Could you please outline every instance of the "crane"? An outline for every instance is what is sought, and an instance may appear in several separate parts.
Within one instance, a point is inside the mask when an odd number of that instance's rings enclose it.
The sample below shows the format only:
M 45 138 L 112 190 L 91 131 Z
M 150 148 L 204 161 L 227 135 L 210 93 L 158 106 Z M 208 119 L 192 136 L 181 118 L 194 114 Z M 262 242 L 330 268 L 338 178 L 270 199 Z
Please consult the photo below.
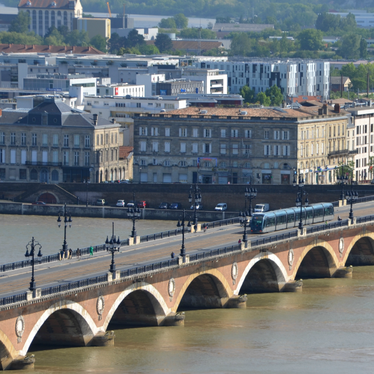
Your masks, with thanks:
M 110 17 L 112 17 L 111 10 L 110 9 L 109 2 L 107 2 L 108 12 Z

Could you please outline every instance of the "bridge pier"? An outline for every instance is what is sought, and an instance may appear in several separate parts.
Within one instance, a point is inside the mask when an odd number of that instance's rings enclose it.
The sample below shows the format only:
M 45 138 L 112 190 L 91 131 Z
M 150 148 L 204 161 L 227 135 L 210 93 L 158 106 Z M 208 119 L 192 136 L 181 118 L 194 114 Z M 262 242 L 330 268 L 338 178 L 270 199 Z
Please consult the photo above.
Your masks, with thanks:
M 349 267 L 344 267 L 338 268 L 335 272 L 332 277 L 337 278 L 352 278 L 353 270 L 353 268 L 351 264 Z
M 98 334 L 94 337 L 93 338 L 89 344 L 91 346 L 114 346 L 114 340 L 115 336 L 114 331 L 108 331 L 105 333 L 100 333 Z
M 161 324 L 163 326 L 184 326 L 185 317 L 185 313 L 183 312 L 179 313 L 171 313 L 167 316 L 164 319 Z
M 285 283 L 281 288 L 280 291 L 283 292 L 300 292 L 302 291 L 303 283 L 302 279 L 294 281 Z
M 224 306 L 226 308 L 246 308 L 246 303 L 248 298 L 246 294 L 242 294 L 244 295 L 236 295 L 228 299 L 228 300 Z
M 33 354 L 32 355 L 24 357 L 20 356 L 13 360 L 5 360 L 1 360 L 2 369 L 5 370 L 33 370 L 34 368 L 35 358 Z

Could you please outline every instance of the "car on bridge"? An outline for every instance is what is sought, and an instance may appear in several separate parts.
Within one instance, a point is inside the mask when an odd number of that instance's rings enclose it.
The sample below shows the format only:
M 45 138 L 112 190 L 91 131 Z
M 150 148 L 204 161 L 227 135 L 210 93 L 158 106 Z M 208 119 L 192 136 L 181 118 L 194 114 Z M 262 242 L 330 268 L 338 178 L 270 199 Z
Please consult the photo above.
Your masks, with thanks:
M 227 210 L 227 204 L 225 203 L 218 203 L 215 208 L 216 211 L 223 211 Z
M 161 202 L 158 208 L 161 209 L 168 209 L 170 208 L 170 204 L 166 202 L 162 202 L 162 204 Z
M 170 204 L 170 209 L 182 209 L 182 204 L 180 203 L 174 203 L 176 202 Z
M 126 205 L 125 201 L 123 200 L 118 200 L 116 204 L 117 207 L 125 207 Z

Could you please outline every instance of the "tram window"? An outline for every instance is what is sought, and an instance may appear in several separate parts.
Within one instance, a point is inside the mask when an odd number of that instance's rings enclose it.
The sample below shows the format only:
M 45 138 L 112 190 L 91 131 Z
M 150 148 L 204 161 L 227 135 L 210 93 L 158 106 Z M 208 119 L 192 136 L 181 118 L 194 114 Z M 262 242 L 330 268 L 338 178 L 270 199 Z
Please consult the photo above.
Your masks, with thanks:
M 286 216 L 285 214 L 281 214 L 276 216 L 276 221 L 277 225 L 284 224 L 286 223 Z
M 322 217 L 323 215 L 323 209 L 319 208 L 317 210 L 316 208 L 314 212 L 314 216 L 315 218 L 319 217 Z
M 325 215 L 331 215 L 333 214 L 333 210 L 331 206 L 327 207 L 325 209 Z
M 307 217 L 308 219 L 313 218 L 313 209 L 311 206 L 310 209 L 307 209 Z
M 273 216 L 271 217 L 267 217 L 266 222 L 266 227 L 273 226 L 275 226 L 275 217 Z
M 300 212 L 296 212 L 298 213 L 295 213 L 295 221 L 299 221 L 300 219 Z
M 295 218 L 295 214 L 293 213 L 289 213 L 287 216 L 287 222 L 290 223 L 294 222 Z

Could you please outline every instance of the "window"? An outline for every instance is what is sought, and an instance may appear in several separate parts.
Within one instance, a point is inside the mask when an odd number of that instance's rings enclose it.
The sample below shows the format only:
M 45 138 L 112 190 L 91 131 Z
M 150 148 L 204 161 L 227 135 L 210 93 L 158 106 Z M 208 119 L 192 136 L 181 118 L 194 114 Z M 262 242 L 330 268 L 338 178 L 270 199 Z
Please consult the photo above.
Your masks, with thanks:
M 170 161 L 169 160 L 165 160 L 163 164 L 165 165 L 163 166 L 170 166 Z
M 80 152 L 76 151 L 74 153 L 74 166 L 79 166 L 79 153 Z
M 204 143 L 203 146 L 203 153 L 210 153 L 211 151 L 211 144 L 209 143 Z
M 140 165 L 145 166 L 146 164 L 146 160 L 142 159 L 140 161 Z
M 283 145 L 283 156 L 289 156 L 290 154 L 290 147 L 289 145 L 285 145 L 284 147 Z
M 100 142 L 102 146 L 103 144 L 103 134 L 100 134 Z
M 273 154 L 274 156 L 278 156 L 279 154 L 279 146 L 278 145 L 274 145 L 273 150 L 274 153 Z
M 169 137 L 170 135 L 170 128 L 165 128 L 165 136 Z
M 142 136 L 147 136 L 147 127 L 144 127 L 140 126 L 139 129 L 139 135 Z
M 19 172 L 19 179 L 22 180 L 26 180 L 27 178 L 27 173 L 26 169 L 20 169 Z
M 24 145 L 22 146 L 26 145 L 26 133 L 22 133 L 21 136 L 21 145 Z
M 289 131 L 282 131 L 282 139 L 285 140 L 289 140 Z
M 53 170 L 52 173 L 52 180 L 54 181 L 58 181 L 58 172 L 57 170 Z
M 269 130 L 265 130 L 264 133 L 264 139 L 269 139 L 270 137 L 270 131 Z
M 159 143 L 155 141 L 153 142 L 152 143 L 152 151 L 154 152 L 158 152 L 159 148 L 159 146 L 158 148 Z
M 170 142 L 165 142 L 164 145 L 164 152 L 169 153 L 170 151 Z
M 251 150 L 251 144 L 245 144 L 243 148 L 243 154 L 248 155 L 250 155 L 252 153 Z
M 181 144 L 180 142 L 180 151 L 181 153 L 185 153 L 186 151 L 186 143 L 182 142 Z
M 198 143 L 192 143 L 192 153 L 198 153 Z
M 69 151 L 63 151 L 63 164 L 64 166 L 68 166 L 69 164 Z
M 221 138 L 226 138 L 226 129 L 221 129 Z
M 37 152 L 36 150 L 32 150 L 31 155 L 31 160 L 33 164 L 36 164 L 37 162 Z
M 220 146 L 220 154 L 226 154 L 226 147 L 227 145 L 225 143 L 221 143 Z
M 160 135 L 158 133 L 158 127 L 151 127 L 151 136 L 156 136 Z
M 33 168 L 30 172 L 30 180 L 37 180 L 37 171 L 34 169 Z
M 187 137 L 187 128 L 179 128 L 179 136 L 182 137 Z
M 64 141 L 63 143 L 64 147 L 68 147 L 69 145 L 69 135 L 64 135 Z
M 42 154 L 42 162 L 43 164 L 47 164 L 48 160 L 48 151 L 43 151 Z
M 245 129 L 245 138 L 252 138 L 252 133 L 251 129 L 247 129 L 246 131 Z
M 4 145 L 5 143 L 5 134 L 4 132 L 0 132 L 0 144 Z
M 140 141 L 140 150 L 141 152 L 145 152 L 146 150 L 146 141 Z
M 26 150 L 21 150 L 21 164 L 24 164 L 22 165 L 26 164 L 26 160 L 27 154 Z
M 48 146 L 48 134 L 42 134 L 42 146 Z
M 275 140 L 279 140 L 280 138 L 280 131 L 279 130 L 275 130 L 274 133 L 274 138 Z
M 205 138 L 208 137 L 210 138 L 211 136 L 211 129 L 205 129 L 204 128 L 203 135 Z
M 270 145 L 264 145 L 264 154 L 265 156 L 269 156 L 270 154 Z
M 11 135 L 11 139 L 10 137 L 11 141 L 11 145 L 15 145 L 16 143 L 16 134 L 12 132 Z
M 239 132 L 238 129 L 232 129 L 231 132 L 231 137 L 236 138 L 239 136 Z
M 85 138 L 85 147 L 90 147 L 90 135 L 86 135 Z
M 16 162 L 16 151 L 15 149 L 11 149 L 10 152 L 10 164 L 15 164 Z
M 232 154 L 234 155 L 238 155 L 239 151 L 239 145 L 237 144 L 232 144 Z
M 32 133 L 32 146 L 36 146 L 37 144 L 37 135 L 36 133 Z
M 52 162 L 54 165 L 58 164 L 58 151 L 56 150 L 55 149 L 52 153 Z
M 198 137 L 198 129 L 197 128 L 193 128 L 192 132 L 193 130 L 192 136 L 194 137 Z

